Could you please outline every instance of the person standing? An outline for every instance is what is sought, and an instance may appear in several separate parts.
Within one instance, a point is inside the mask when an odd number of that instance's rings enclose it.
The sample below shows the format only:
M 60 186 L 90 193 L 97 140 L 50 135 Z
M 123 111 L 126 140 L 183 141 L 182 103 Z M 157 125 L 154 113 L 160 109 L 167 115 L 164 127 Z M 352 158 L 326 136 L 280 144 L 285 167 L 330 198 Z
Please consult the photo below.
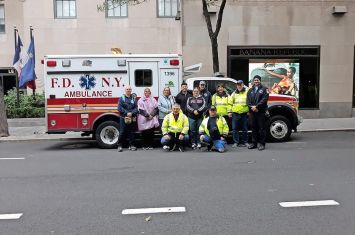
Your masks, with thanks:
M 200 95 L 199 87 L 195 87 L 193 90 L 193 96 L 188 98 L 187 103 L 187 108 L 189 124 L 190 135 L 191 145 L 192 149 L 200 148 L 201 147 L 198 135 L 199 128 L 203 119 L 203 113 L 205 112 L 206 108 L 206 102 L 204 98 Z
M 144 94 L 138 101 L 138 109 L 139 111 L 137 125 L 138 123 L 138 130 L 141 131 L 142 135 L 143 146 L 143 150 L 149 150 L 153 149 L 154 133 L 155 128 L 159 127 L 158 114 L 158 104 L 155 98 L 151 96 L 151 92 L 149 88 L 145 88 L 144 93 Z
M 162 126 L 162 133 L 161 144 L 163 145 L 163 149 L 173 151 L 177 146 L 180 152 L 184 152 L 184 147 L 188 142 L 189 138 L 188 134 L 189 128 L 189 124 L 188 119 L 185 114 L 182 113 L 181 108 L 179 104 L 174 104 L 171 113 L 165 116 Z
M 187 87 L 187 83 L 185 82 L 184 81 L 181 85 L 181 90 L 180 92 L 175 98 L 176 103 L 180 105 L 182 112 L 186 115 L 187 115 L 187 111 L 186 106 L 188 98 L 192 96 L 191 90 L 190 92 Z
M 163 91 L 163 95 L 158 98 L 159 119 L 159 123 L 161 127 L 164 117 L 172 111 L 172 107 L 175 103 L 175 99 L 174 96 L 171 95 L 171 91 L 169 87 L 165 87 Z
M 217 92 L 212 96 L 212 105 L 216 107 L 217 112 L 218 116 L 222 116 L 226 119 L 224 120 L 229 120 L 229 114 L 231 111 L 231 106 L 230 106 L 228 101 L 229 99 L 229 95 L 225 92 L 224 85 L 225 84 L 219 83 L 216 88 Z
M 200 95 L 205 99 L 206 103 L 206 107 L 208 107 L 208 109 L 211 105 L 211 100 L 212 96 L 210 92 L 208 90 L 206 86 L 206 82 L 204 81 L 200 81 L 199 85 Z
M 252 144 L 248 146 L 249 149 L 253 149 L 258 148 L 260 151 L 265 149 L 266 128 L 266 119 L 265 115 L 268 107 L 267 104 L 269 96 L 269 92 L 267 88 L 261 84 L 261 77 L 257 74 L 253 79 L 253 86 L 249 90 L 247 94 L 247 104 L 249 108 L 249 114 L 250 122 L 252 130 Z M 259 142 L 259 147 L 258 145 Z
M 231 112 L 228 116 L 232 116 L 232 123 L 233 139 L 234 143 L 232 147 L 246 147 L 247 139 L 247 128 L 248 114 L 249 108 L 247 104 L 247 91 L 242 80 L 238 80 L 236 84 L 236 89 L 229 98 L 229 103 L 231 106 Z M 241 131 L 241 137 L 239 135 Z
M 199 128 L 200 140 L 201 142 L 206 144 L 209 151 L 213 146 L 219 153 L 225 152 L 225 148 L 226 142 L 225 140 L 228 134 L 229 130 L 228 124 L 227 123 L 223 116 L 218 116 L 217 112 L 216 107 L 212 105 L 209 110 L 209 117 L 206 117 L 203 121 Z
M 136 151 L 136 147 L 134 145 L 134 132 L 136 125 L 136 118 L 138 113 L 138 109 L 137 102 L 135 98 L 132 94 L 132 89 L 129 85 L 125 87 L 125 94 L 120 97 L 118 105 L 118 110 L 120 114 L 120 130 L 118 144 L 118 151 L 122 153 L 122 148 L 124 140 L 125 140 L 126 136 L 128 136 L 129 142 L 129 150 L 134 151 Z

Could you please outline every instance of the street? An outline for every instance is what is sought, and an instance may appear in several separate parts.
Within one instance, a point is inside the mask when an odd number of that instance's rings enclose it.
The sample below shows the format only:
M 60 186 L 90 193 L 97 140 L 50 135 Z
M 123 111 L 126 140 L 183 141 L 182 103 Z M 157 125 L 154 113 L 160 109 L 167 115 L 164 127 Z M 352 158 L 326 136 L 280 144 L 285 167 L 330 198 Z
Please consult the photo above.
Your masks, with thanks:
M 265 151 L 251 150 L 244 148 L 232 149 L 230 144 L 225 154 L 189 150 L 183 153 L 177 152 L 164 152 L 159 148 L 152 150 L 131 152 L 125 149 L 121 154 L 114 149 L 107 150 L 99 149 L 94 141 L 46 141 L 0 142 L 0 214 L 22 214 L 19 219 L 0 220 L 0 234 L 12 235 L 37 234 L 63 234 L 67 235 L 82 234 L 174 234 L 178 235 L 183 234 L 253 234 L 332 234 L 354 234 L 355 228 L 355 132 L 311 132 L 292 134 L 292 140 L 286 143 L 268 143 Z M 162 207 L 184 207 L 187 212 L 123 215 L 122 211 L 127 209 L 156 208 Z M 339 205 L 285 208 L 280 206 L 279 202 L 317 201 L 315 200 L 335 200 Z

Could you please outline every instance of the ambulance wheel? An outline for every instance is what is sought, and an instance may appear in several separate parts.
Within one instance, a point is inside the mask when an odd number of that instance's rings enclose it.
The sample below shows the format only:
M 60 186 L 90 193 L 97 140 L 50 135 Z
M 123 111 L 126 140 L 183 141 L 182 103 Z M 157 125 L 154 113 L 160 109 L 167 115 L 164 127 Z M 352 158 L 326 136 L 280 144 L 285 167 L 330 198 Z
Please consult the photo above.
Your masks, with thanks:
M 291 134 L 291 128 L 290 121 L 285 117 L 281 115 L 274 115 L 276 116 L 271 116 L 268 121 L 267 126 L 266 133 L 267 131 L 267 139 L 272 142 L 283 142 L 288 140 Z
M 106 149 L 111 148 L 115 148 L 116 147 L 118 143 L 119 133 L 119 125 L 117 122 L 113 121 L 105 121 L 98 126 L 95 132 L 95 137 L 98 144 L 101 148 L 105 148 Z

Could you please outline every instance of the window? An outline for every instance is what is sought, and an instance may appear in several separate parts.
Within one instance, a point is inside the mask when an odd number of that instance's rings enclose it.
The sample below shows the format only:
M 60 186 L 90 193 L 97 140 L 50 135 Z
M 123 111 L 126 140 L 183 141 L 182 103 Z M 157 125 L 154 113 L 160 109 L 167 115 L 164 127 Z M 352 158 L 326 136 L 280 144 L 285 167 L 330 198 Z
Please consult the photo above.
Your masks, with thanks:
M 177 14 L 178 4 L 178 0 L 157 0 L 158 2 L 158 16 L 161 17 L 175 17 Z
M 128 11 L 127 2 L 122 4 L 118 3 L 113 4 L 111 1 L 108 1 L 106 0 L 108 5 L 108 9 L 106 11 L 106 17 L 109 18 L 122 18 L 127 17 L 128 14 L 127 13 Z
M 153 82 L 152 70 L 147 70 L 148 69 L 144 70 L 135 70 L 135 86 L 138 87 L 151 87 Z
M 76 16 L 76 0 L 55 0 L 55 17 L 58 18 L 75 18 Z
M 5 14 L 4 5 L 0 5 L 0 33 L 5 32 Z

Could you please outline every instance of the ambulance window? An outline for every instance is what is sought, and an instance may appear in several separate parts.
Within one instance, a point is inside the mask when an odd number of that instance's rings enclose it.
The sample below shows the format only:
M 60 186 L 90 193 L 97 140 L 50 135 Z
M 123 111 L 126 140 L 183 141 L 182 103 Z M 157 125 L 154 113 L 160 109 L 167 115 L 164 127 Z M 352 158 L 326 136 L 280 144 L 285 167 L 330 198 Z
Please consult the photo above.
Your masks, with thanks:
M 153 82 L 152 70 L 148 70 L 148 69 L 143 70 L 139 69 L 140 70 L 135 70 L 135 86 L 138 87 L 151 87 Z

